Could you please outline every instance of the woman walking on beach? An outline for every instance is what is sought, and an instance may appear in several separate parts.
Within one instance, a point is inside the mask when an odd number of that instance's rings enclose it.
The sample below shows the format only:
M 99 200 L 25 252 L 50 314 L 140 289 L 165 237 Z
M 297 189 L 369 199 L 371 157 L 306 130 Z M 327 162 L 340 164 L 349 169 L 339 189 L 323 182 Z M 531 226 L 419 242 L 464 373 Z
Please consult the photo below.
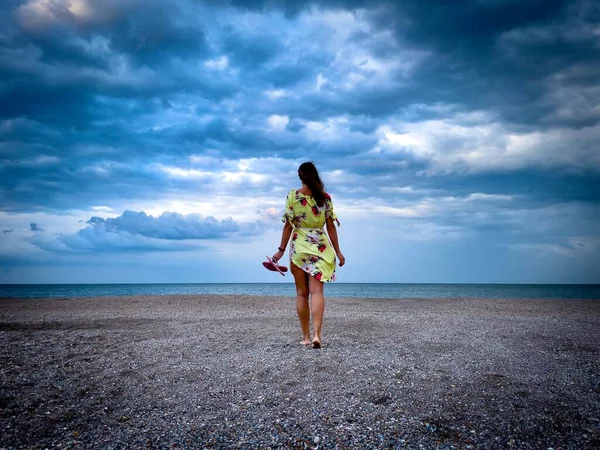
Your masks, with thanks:
M 305 162 L 298 168 L 298 175 L 302 184 L 301 189 L 291 190 L 287 196 L 284 214 L 282 218 L 284 224 L 280 246 L 272 258 L 276 263 L 283 256 L 288 242 L 291 236 L 290 252 L 291 270 L 294 277 L 297 294 L 297 312 L 303 334 L 302 345 L 310 345 L 314 348 L 321 348 L 321 330 L 325 304 L 323 290 L 324 282 L 335 281 L 336 254 L 341 268 L 345 263 L 345 259 L 339 248 L 338 237 L 334 222 L 339 222 L 333 208 L 332 198 L 325 191 L 317 169 L 312 162 Z M 313 319 L 314 336 L 311 342 L 309 326 L 311 311 Z M 322 228 L 325 225 L 329 239 Z M 309 308 L 309 293 L 311 298 L 311 304 Z

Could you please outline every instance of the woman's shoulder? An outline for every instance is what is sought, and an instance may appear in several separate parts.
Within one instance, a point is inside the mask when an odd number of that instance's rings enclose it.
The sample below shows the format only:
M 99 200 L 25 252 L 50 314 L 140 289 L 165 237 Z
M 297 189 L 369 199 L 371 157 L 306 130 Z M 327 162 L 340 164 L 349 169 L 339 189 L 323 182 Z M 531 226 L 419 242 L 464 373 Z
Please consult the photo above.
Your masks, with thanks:
M 292 189 L 288 192 L 287 197 L 288 201 L 291 201 L 298 200 L 300 197 L 299 191 L 296 189 Z
M 303 187 L 296 189 L 293 191 L 300 195 L 309 196 L 311 196 L 311 192 L 307 188 Z

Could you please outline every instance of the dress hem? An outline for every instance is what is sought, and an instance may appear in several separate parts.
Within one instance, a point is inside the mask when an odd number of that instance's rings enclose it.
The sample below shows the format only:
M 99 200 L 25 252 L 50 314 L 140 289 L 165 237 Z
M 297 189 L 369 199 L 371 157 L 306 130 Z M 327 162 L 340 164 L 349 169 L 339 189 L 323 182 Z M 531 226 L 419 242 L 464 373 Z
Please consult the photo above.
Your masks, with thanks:
M 313 277 L 315 277 L 313 274 L 299 266 L 290 259 L 290 264 L 292 264 L 294 265 L 307 274 Z M 331 278 L 327 280 L 316 280 L 324 283 L 331 283 L 336 281 Z

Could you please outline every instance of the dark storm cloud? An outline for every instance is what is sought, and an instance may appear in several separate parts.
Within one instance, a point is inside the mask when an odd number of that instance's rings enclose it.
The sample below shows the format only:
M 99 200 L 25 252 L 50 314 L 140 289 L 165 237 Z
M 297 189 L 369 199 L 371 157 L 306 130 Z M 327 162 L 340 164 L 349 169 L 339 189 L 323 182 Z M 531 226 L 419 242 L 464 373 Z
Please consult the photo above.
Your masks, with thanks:
M 600 100 L 597 89 L 581 99 L 565 98 L 572 110 L 568 117 L 557 113 L 564 105 L 552 97 L 559 91 L 596 86 L 600 55 L 596 28 L 600 15 L 600 7 L 592 1 L 536 0 L 527 2 L 498 1 L 420 2 L 414 1 L 393 3 L 337 2 L 322 2 L 318 4 L 340 8 L 365 7 L 373 8 L 367 15 L 375 29 L 388 28 L 394 30 L 397 39 L 406 46 L 428 52 L 426 63 L 417 67 L 413 77 L 400 86 L 385 85 L 356 92 L 350 97 L 335 91 L 333 96 L 323 96 L 308 104 L 320 104 L 316 109 L 336 113 L 383 115 L 399 112 L 415 103 L 443 102 L 462 105 L 467 109 L 482 109 L 494 111 L 510 122 L 535 126 L 550 126 L 560 124 L 568 126 L 590 126 L 600 122 L 600 114 L 593 108 Z M 290 2 L 260 2 L 239 2 L 245 7 L 260 10 L 279 7 L 289 12 L 298 11 Z M 396 49 L 384 41 L 379 43 L 367 43 L 375 55 L 388 55 Z M 362 42 L 369 34 L 357 33 L 351 39 L 356 42 Z
M 293 0 L 208 0 L 208 3 L 216 7 L 230 6 L 242 9 L 264 12 L 275 9 L 284 11 L 289 16 L 293 16 L 309 8 L 313 5 L 320 5 L 326 7 L 347 9 L 350 10 L 356 8 L 363 7 L 369 4 L 369 0 L 330 0 L 311 2 L 304 2 Z
M 175 55 L 182 56 L 202 54 L 207 48 L 202 30 L 185 21 L 185 11 L 182 11 L 177 2 L 168 1 L 160 2 L 149 2 L 137 0 L 110 0 L 100 3 L 83 1 L 78 4 L 61 1 L 42 3 L 25 2 L 14 10 L 13 16 L 20 27 L 25 30 L 30 41 L 43 51 L 42 61 L 79 63 L 88 62 L 94 65 L 93 54 L 99 62 L 99 67 L 107 68 L 108 59 L 111 53 L 105 50 L 128 55 L 132 62 L 142 65 L 157 65 L 169 60 Z M 38 11 L 43 8 L 44 15 Z
M 174 240 L 201 239 L 218 239 L 230 236 L 233 234 L 256 235 L 263 233 L 263 226 L 259 223 L 247 223 L 241 224 L 230 218 L 219 220 L 213 217 L 203 217 L 196 215 L 184 215 L 172 212 L 166 212 L 157 217 L 150 216 L 143 212 L 125 211 L 122 215 L 115 218 L 109 218 L 93 217 L 87 222 L 95 232 L 126 232 L 131 234 L 159 239 Z
M 221 48 L 225 55 L 229 56 L 234 64 L 247 70 L 252 70 L 260 67 L 269 61 L 276 57 L 276 55 L 284 50 L 282 44 L 276 40 L 273 31 L 275 30 L 270 30 L 273 35 L 259 34 L 248 37 L 233 30 L 226 30 Z
M 426 177 L 415 175 L 414 171 L 426 166 L 415 162 L 411 164 L 402 164 L 406 162 L 384 161 L 370 164 L 365 161 L 358 164 L 347 165 L 348 173 L 357 176 L 365 176 L 375 181 L 368 191 L 372 192 L 391 187 L 417 186 L 420 191 L 442 197 L 450 193 L 457 196 L 467 196 L 474 192 L 483 192 L 493 195 L 502 195 L 519 196 L 517 207 L 521 208 L 573 201 L 596 203 L 600 200 L 600 177 L 592 172 L 584 175 L 578 174 L 564 174 L 535 170 L 518 171 L 518 173 L 472 174 L 468 176 L 452 174 L 442 174 Z M 394 171 L 395 177 L 389 177 L 390 170 Z
M 113 50 L 122 53 L 130 55 L 137 64 L 153 67 L 169 61 L 174 55 L 183 58 L 192 57 L 196 58 L 205 54 L 208 50 L 204 35 L 201 29 L 190 24 L 178 25 L 184 18 L 184 13 L 174 2 L 139 2 L 136 9 L 111 26 L 108 35 Z
M 465 103 L 470 107 L 495 110 L 507 120 L 517 123 L 565 123 L 551 114 L 559 105 L 548 105 L 545 100 L 552 89 L 568 87 L 569 80 L 561 81 L 558 86 L 547 86 L 547 78 L 575 65 L 591 65 L 584 71 L 597 70 L 600 51 L 593 28 L 598 19 L 598 6 L 592 2 L 544 1 L 521 2 L 447 2 L 431 3 L 402 2 L 413 25 L 403 37 L 409 41 L 434 50 L 435 58 L 419 74 L 423 83 L 434 88 L 430 92 L 442 101 Z M 599 116 L 592 120 L 583 117 L 570 120 L 568 124 L 588 125 L 598 123 Z
M 44 229 L 40 228 L 38 224 L 34 222 L 31 222 L 30 225 L 30 231 L 38 232 L 43 230 Z
M 92 217 L 86 222 L 88 226 L 73 234 L 61 234 L 50 236 L 35 236 L 27 239 L 31 244 L 45 251 L 58 253 L 115 252 L 137 253 L 169 251 L 191 251 L 204 248 L 196 241 L 222 239 L 235 236 L 256 236 L 264 233 L 265 224 L 259 222 L 239 223 L 230 218 L 219 220 L 212 217 L 204 217 L 194 214 L 184 215 L 167 211 L 156 218 L 143 212 L 126 211 L 120 216 L 112 218 Z
M 2 182 L 4 188 L 0 193 L 3 209 L 15 212 L 24 211 L 43 207 L 47 209 L 71 209 L 83 204 L 94 205 L 98 199 L 110 196 L 111 200 L 122 198 L 129 198 L 129 192 L 143 186 L 159 185 L 166 189 L 170 188 L 168 183 L 162 183 L 159 174 L 143 172 L 133 167 L 110 161 L 95 164 L 91 161 L 75 157 L 73 160 L 60 164 L 52 160 L 36 163 L 36 160 L 5 163 L 1 172 L 4 176 Z M 140 193 L 140 198 L 151 198 L 154 194 L 149 191 Z M 77 199 L 78 203 L 74 205 L 73 200 Z
M 165 167 L 193 170 L 190 155 L 205 155 L 225 160 L 273 156 L 288 160 L 304 157 L 322 162 L 327 170 L 340 170 L 372 189 L 408 186 L 461 196 L 476 192 L 521 195 L 537 202 L 568 201 L 597 201 L 598 165 L 592 154 L 593 129 L 586 141 L 552 151 L 574 154 L 563 162 L 539 169 L 545 158 L 525 158 L 523 163 L 473 169 L 457 157 L 439 168 L 440 157 L 494 140 L 503 148 L 502 135 L 541 132 L 552 128 L 585 129 L 599 123 L 597 77 L 600 73 L 598 38 L 593 25 L 598 21 L 598 8 L 593 2 L 537 1 L 382 2 L 336 1 L 309 3 L 287 1 L 169 2 L 124 1 L 82 2 L 89 10 L 74 12 L 66 1 L 53 2 L 46 15 L 25 1 L 3 2 L 0 38 L 0 198 L 3 211 L 81 208 L 133 197 L 138 200 L 201 189 L 208 195 L 216 191 L 214 179 L 170 176 Z M 395 148 L 393 153 L 371 153 L 381 140 L 380 128 L 390 122 L 442 121 L 462 112 L 488 111 L 487 124 L 505 124 L 489 137 L 461 141 L 463 131 L 432 141 L 431 148 Z M 288 120 L 279 130 L 272 130 L 269 120 L 275 114 Z M 360 198 L 352 183 L 341 179 L 337 185 Z M 348 28 L 348 36 L 333 47 L 334 38 Z M 329 119 L 344 117 L 344 125 L 327 125 Z M 351 20 L 341 13 L 364 8 Z M 248 186 L 236 186 L 230 192 L 244 192 Z M 394 201 L 381 190 L 381 201 Z M 467 120 L 460 126 L 478 128 Z M 325 124 L 322 130 L 314 128 L 315 122 Z
M 68 2 L 49 3 L 47 15 L 54 14 L 46 23 L 31 18 L 39 8 L 27 8 L 28 4 L 24 2 L 9 15 L 14 20 L 0 35 L 0 117 L 8 119 L 19 117 L 38 118 L 46 123 L 53 122 L 66 129 L 74 125 L 84 126 L 103 117 L 107 113 L 122 115 L 131 113 L 131 103 L 187 92 L 200 94 L 208 98 L 217 99 L 233 93 L 233 87 L 222 80 L 211 80 L 208 74 L 191 71 L 185 72 L 175 65 L 178 60 L 199 61 L 208 54 L 202 29 L 182 19 L 183 13 L 175 3 L 128 1 L 121 6 L 116 2 L 103 3 L 102 8 L 92 7 L 93 3 L 83 2 L 93 9 L 91 19 L 77 18 L 67 10 Z M 130 100 L 128 105 L 122 105 L 116 110 L 107 110 L 111 98 Z
M 305 125 L 295 119 L 293 119 L 289 121 L 289 122 L 286 126 L 286 130 L 287 130 L 291 132 L 296 132 L 306 127 L 305 126 Z

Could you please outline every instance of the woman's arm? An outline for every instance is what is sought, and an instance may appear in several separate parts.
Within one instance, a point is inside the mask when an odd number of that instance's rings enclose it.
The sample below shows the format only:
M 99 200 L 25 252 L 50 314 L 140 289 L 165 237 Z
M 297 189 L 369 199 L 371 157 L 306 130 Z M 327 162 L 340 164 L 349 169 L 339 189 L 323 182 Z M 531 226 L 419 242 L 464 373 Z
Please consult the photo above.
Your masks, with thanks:
M 284 251 L 279 250 L 273 255 L 272 259 L 276 261 L 280 260 L 283 256 L 292 232 L 293 228 L 289 221 L 286 221 L 283 227 L 282 234 L 281 242 L 279 248 L 283 249 Z
M 327 218 L 326 223 L 326 229 L 333 247 L 339 260 L 339 266 L 342 267 L 345 263 L 345 258 L 340 249 L 339 246 L 337 231 L 334 223 L 331 218 Z

